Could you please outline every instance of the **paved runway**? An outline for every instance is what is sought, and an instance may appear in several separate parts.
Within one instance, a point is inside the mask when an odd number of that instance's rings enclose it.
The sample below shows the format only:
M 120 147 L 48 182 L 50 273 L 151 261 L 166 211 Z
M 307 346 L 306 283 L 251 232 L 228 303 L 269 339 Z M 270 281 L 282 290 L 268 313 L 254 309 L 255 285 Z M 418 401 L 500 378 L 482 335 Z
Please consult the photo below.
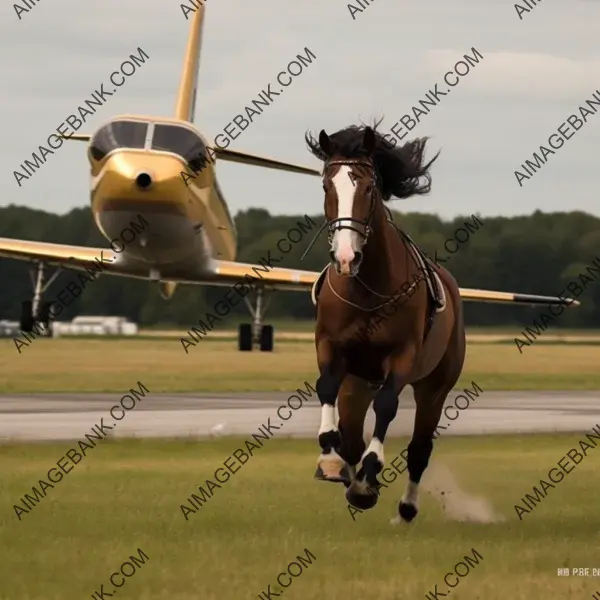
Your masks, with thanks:
M 306 400 L 302 407 L 293 412 L 288 408 L 280 410 L 283 417 L 291 415 L 285 422 L 277 415 L 278 407 L 287 403 L 289 393 L 249 393 L 245 394 L 209 394 L 149 395 L 140 399 L 135 407 L 127 412 L 115 411 L 117 417 L 124 415 L 120 421 L 115 421 L 108 411 L 121 400 L 119 394 L 41 394 L 0 396 L 0 440 L 80 440 L 103 420 L 104 425 L 115 426 L 108 434 L 118 437 L 174 437 L 224 435 L 249 435 L 268 422 L 282 428 L 274 432 L 276 437 L 302 437 L 315 438 L 320 424 L 320 407 L 316 394 Z M 492 433 L 559 431 L 586 431 L 600 421 L 600 392 L 484 392 L 473 398 L 465 410 L 447 409 L 447 417 L 443 415 L 439 425 L 447 427 L 441 435 L 478 435 Z M 402 394 L 398 416 L 390 427 L 389 435 L 407 435 L 413 430 L 414 406 L 411 390 Z M 367 432 L 372 431 L 373 411 L 369 409 Z M 450 394 L 446 404 L 451 406 L 459 392 Z M 457 404 L 464 407 L 465 401 L 460 399 Z M 296 406 L 299 401 L 293 400 L 291 405 Z

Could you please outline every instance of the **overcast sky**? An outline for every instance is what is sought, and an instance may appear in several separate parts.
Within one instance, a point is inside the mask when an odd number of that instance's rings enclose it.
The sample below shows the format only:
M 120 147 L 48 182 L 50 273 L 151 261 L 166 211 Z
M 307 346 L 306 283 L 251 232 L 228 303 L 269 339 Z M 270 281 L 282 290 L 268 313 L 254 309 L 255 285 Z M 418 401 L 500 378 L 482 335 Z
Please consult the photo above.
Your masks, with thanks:
M 595 115 L 521 188 L 513 173 L 600 86 L 600 2 L 544 0 L 520 19 L 512 2 L 500 0 L 376 0 L 353 20 L 345 2 L 334 0 L 208 0 L 195 123 L 211 141 L 306 46 L 318 57 L 230 147 L 318 167 L 320 163 L 304 148 L 304 130 L 333 132 L 352 123 L 383 116 L 386 130 L 412 108 L 466 52 L 475 47 L 485 58 L 414 128 L 409 137 L 431 136 L 430 154 L 441 147 L 442 153 L 433 170 L 432 194 L 393 203 L 400 210 L 437 213 L 444 218 L 477 212 L 484 216 L 528 214 L 536 211 L 583 210 L 600 216 L 598 149 L 600 138 L 600 115 Z M 89 169 L 83 143 L 67 142 L 20 189 L 12 173 L 120 64 L 140 45 L 151 58 L 79 131 L 91 133 L 108 118 L 120 113 L 172 115 L 189 24 L 175 0 L 43 0 L 19 20 L 10 1 L 0 4 L 1 75 L 0 206 L 15 204 L 63 214 L 74 207 L 89 205 Z M 274 213 L 321 213 L 323 196 L 318 178 L 218 162 L 218 176 L 232 212 L 249 207 L 263 207 Z

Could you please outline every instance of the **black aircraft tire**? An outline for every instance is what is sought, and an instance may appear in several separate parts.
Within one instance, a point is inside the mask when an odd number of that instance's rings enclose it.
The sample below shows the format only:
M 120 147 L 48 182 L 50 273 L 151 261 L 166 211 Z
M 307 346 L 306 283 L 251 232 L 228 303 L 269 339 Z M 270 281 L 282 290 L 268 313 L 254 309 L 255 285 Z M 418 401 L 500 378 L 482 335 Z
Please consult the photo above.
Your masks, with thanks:
M 238 341 L 238 345 L 239 351 L 252 351 L 253 342 L 252 329 L 251 324 L 244 323 L 239 325 Z
M 34 320 L 32 312 L 32 301 L 27 301 L 23 302 L 22 301 L 21 310 L 20 327 L 23 332 L 33 332 Z
M 261 327 L 260 340 L 260 350 L 263 352 L 272 352 L 274 344 L 274 330 L 273 326 L 269 325 L 265 325 Z

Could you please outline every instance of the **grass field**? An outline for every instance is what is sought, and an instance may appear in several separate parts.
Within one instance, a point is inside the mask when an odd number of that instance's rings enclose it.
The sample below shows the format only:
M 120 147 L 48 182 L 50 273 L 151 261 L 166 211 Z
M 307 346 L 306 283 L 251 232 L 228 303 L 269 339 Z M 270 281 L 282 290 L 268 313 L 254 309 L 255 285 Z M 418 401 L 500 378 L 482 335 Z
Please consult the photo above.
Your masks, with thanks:
M 53 392 L 119 392 L 128 389 L 140 379 L 152 393 L 182 392 L 286 391 L 297 388 L 304 381 L 314 382 L 317 377 L 314 344 L 299 342 L 279 342 L 274 353 L 239 353 L 235 343 L 205 340 L 200 342 L 186 354 L 178 340 L 162 339 L 92 339 L 60 338 L 55 340 L 38 339 L 18 353 L 12 340 L 0 339 L 0 393 Z M 600 345 L 536 344 L 519 352 L 515 345 L 483 344 L 468 344 L 466 364 L 459 386 L 468 386 L 473 379 L 485 390 L 587 390 L 600 389 Z
M 306 547 L 315 558 L 282 594 L 286 599 L 371 600 L 412 600 L 423 597 L 437 582 L 439 592 L 446 592 L 442 577 L 475 548 L 482 558 L 460 582 L 450 597 L 462 600 L 526 600 L 546 598 L 589 598 L 600 585 L 600 578 L 557 577 L 558 567 L 599 567 L 600 517 L 594 503 L 600 484 L 600 447 L 594 449 L 520 522 L 513 508 L 583 435 L 501 436 L 482 438 L 442 438 L 436 442 L 430 474 L 444 466 L 454 475 L 462 493 L 485 498 L 490 523 L 458 522 L 443 511 L 437 499 L 423 492 L 420 513 L 411 525 L 390 526 L 389 522 L 404 487 L 406 473 L 382 493 L 378 506 L 351 519 L 341 486 L 312 480 L 318 449 L 313 441 L 270 440 L 186 522 L 179 506 L 242 444 L 240 439 L 224 438 L 208 442 L 186 441 L 102 441 L 19 522 L 12 508 L 72 445 L 66 443 L 0 446 L 0 506 L 0 600 L 74 600 L 88 597 L 104 583 L 104 592 L 112 593 L 109 576 L 140 547 L 148 558 L 114 597 L 141 600 L 230 600 L 255 597 L 270 584 L 272 593 L 281 591 L 275 579 Z M 438 479 L 450 504 L 453 498 L 466 508 L 457 491 Z M 407 440 L 390 440 L 386 443 L 388 462 Z

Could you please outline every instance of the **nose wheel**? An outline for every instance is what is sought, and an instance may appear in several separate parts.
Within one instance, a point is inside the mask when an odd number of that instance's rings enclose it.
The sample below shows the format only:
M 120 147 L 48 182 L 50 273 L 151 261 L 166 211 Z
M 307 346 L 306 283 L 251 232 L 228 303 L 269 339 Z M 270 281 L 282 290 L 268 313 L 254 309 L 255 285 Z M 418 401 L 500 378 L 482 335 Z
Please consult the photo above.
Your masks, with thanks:
M 272 352 L 274 344 L 274 329 L 272 325 L 263 325 L 263 320 L 271 300 L 272 290 L 266 290 L 262 287 L 258 287 L 255 292 L 251 292 L 244 297 L 246 304 L 253 319 L 252 324 L 246 323 L 240 324 L 238 335 L 238 346 L 240 351 L 252 351 L 256 345 L 263 352 Z M 249 296 L 255 293 L 255 304 L 254 306 Z

